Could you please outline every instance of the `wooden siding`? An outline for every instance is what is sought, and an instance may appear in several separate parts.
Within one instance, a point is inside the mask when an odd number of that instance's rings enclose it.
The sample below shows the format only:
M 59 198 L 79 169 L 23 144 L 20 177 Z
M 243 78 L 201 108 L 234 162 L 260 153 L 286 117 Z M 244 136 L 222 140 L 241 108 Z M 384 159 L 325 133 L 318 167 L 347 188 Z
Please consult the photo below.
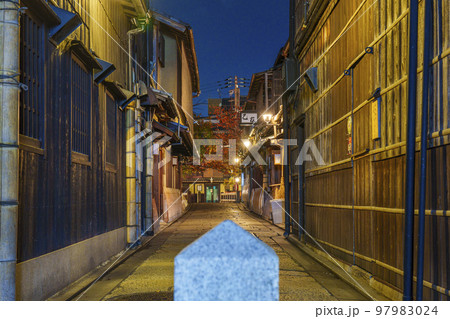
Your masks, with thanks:
M 44 140 L 41 148 L 21 142 L 20 150 L 19 177 L 20 181 L 19 200 L 18 258 L 20 262 L 42 255 L 109 231 L 125 226 L 126 215 L 124 113 L 118 111 L 116 127 L 118 137 L 116 146 L 117 162 L 113 168 L 106 164 L 106 88 L 102 85 L 90 84 L 92 100 L 90 152 L 87 162 L 77 160 L 72 150 L 71 103 L 71 53 L 65 49 L 65 42 L 57 48 L 48 41 L 44 40 L 45 54 Z M 68 39 L 79 39 L 90 49 L 94 50 L 99 57 L 114 64 L 117 69 L 109 78 L 123 83 L 127 77 L 126 35 L 129 25 L 129 19 L 116 1 L 102 1 L 102 7 L 94 1 L 82 0 L 78 1 L 60 0 L 56 4 L 67 10 L 78 12 L 83 20 L 83 25 L 70 35 Z
M 305 163 L 305 228 L 328 252 L 349 264 L 353 263 L 370 272 L 379 280 L 400 291 L 402 287 L 403 251 L 404 187 L 408 58 L 408 1 L 380 0 L 354 0 L 350 1 L 331 1 L 314 31 L 298 53 L 301 74 L 313 66 L 318 68 L 318 92 L 313 93 L 303 79 L 297 96 L 298 108 L 291 108 L 291 126 L 301 115 L 305 115 L 305 137 L 314 140 L 326 164 L 320 167 L 315 161 Z M 434 34 L 431 101 L 430 108 L 430 143 L 428 157 L 425 271 L 425 286 L 424 295 L 426 299 L 447 300 L 450 283 L 450 238 L 448 213 L 450 172 L 448 166 L 450 116 L 449 95 L 450 7 L 446 1 L 435 0 L 434 5 Z M 376 88 L 381 88 L 381 138 L 373 141 L 371 135 L 372 123 L 369 96 Z M 417 137 L 420 133 L 423 23 L 423 0 L 419 4 L 419 45 Z M 348 120 L 352 115 L 353 100 L 353 122 L 354 164 L 348 152 Z M 353 77 L 345 75 L 344 71 L 353 66 Z M 297 168 L 291 168 L 292 180 L 296 181 Z M 373 47 L 373 54 L 364 54 L 366 47 Z M 416 160 L 416 179 L 418 180 L 419 164 Z M 293 217 L 297 220 L 298 213 L 293 212 Z

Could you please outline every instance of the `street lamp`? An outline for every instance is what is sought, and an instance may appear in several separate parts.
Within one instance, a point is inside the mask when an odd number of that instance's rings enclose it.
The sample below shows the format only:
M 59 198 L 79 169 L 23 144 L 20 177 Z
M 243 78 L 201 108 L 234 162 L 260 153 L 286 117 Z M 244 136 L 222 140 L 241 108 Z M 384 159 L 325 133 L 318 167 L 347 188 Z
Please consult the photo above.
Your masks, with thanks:
M 239 187 L 238 185 L 240 181 L 240 178 L 238 177 L 235 178 L 236 186 L 236 203 L 239 203 L 240 201 L 239 191 Z
M 243 142 L 245 147 L 248 148 L 251 146 L 251 142 L 248 140 L 244 140 L 244 142 Z
M 267 124 L 271 124 L 270 123 L 272 120 L 272 115 L 270 114 L 265 114 L 263 115 L 263 119 Z
M 239 164 L 240 160 L 240 159 L 236 157 L 235 159 L 235 163 L 238 164 Z

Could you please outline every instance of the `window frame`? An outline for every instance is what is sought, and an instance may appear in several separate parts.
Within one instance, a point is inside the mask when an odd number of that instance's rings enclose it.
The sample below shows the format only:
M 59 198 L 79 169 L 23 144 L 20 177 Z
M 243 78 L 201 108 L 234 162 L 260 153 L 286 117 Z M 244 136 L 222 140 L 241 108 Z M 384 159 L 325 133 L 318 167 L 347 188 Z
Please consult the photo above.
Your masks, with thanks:
M 46 106 L 47 96 L 45 78 L 46 80 L 46 67 L 45 65 L 47 49 L 47 33 L 48 29 L 44 21 L 34 14 L 29 9 L 24 13 L 23 17 L 26 17 L 38 26 L 38 39 L 33 39 L 39 46 L 39 62 L 37 66 L 39 69 L 37 78 L 40 85 L 37 95 L 39 116 L 38 119 L 39 124 L 38 134 L 38 138 L 26 135 L 24 132 L 20 132 L 20 126 L 23 120 L 23 115 L 19 116 L 19 147 L 24 150 L 41 155 L 44 155 L 46 133 Z M 23 59 L 23 33 L 25 28 L 21 20 L 20 25 L 20 50 L 19 62 L 21 82 L 24 83 L 22 76 L 24 71 L 22 65 L 26 63 Z M 30 94 L 30 86 L 28 92 L 21 91 L 19 98 L 19 111 L 23 114 L 23 102 L 25 94 Z
M 91 160 L 92 156 L 92 149 L 93 127 L 92 123 L 93 119 L 93 82 L 93 73 L 87 69 L 83 62 L 74 54 L 74 53 L 70 53 L 70 82 L 71 86 L 70 111 L 70 140 L 71 158 L 71 162 L 87 166 L 92 166 Z M 89 142 L 89 154 L 85 154 L 75 151 L 73 148 L 74 141 L 73 140 L 73 100 L 74 96 L 73 75 L 73 63 L 77 63 L 80 68 L 86 72 L 89 77 L 89 88 L 90 96 L 89 100 L 90 106 L 89 136 L 88 140 Z

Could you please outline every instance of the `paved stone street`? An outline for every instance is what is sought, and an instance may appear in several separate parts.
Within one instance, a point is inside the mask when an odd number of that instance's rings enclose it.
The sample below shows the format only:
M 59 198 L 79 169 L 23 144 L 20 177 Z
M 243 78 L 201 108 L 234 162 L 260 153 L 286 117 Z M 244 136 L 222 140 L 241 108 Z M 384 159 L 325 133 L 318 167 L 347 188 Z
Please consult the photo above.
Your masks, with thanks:
M 284 239 L 282 230 L 249 212 L 241 211 L 236 204 L 195 204 L 190 211 L 176 222 L 162 231 L 143 249 L 139 251 L 90 288 L 79 300 L 173 300 L 173 261 L 175 256 L 185 247 L 202 235 L 226 219 L 230 219 L 259 238 L 274 249 L 280 260 L 280 300 L 366 300 L 366 298 L 297 248 Z

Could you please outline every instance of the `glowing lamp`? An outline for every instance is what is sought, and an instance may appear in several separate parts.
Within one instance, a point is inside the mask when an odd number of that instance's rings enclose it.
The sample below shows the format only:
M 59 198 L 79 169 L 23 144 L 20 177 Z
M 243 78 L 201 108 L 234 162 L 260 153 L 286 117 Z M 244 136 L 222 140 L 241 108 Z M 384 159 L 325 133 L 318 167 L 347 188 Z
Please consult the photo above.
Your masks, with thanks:
M 270 114 L 265 114 L 263 115 L 263 119 L 268 125 L 272 120 L 272 115 Z

